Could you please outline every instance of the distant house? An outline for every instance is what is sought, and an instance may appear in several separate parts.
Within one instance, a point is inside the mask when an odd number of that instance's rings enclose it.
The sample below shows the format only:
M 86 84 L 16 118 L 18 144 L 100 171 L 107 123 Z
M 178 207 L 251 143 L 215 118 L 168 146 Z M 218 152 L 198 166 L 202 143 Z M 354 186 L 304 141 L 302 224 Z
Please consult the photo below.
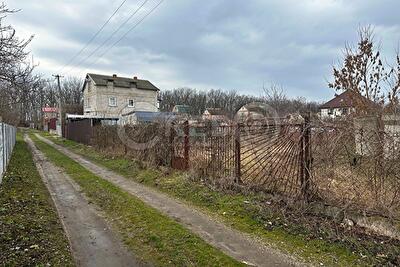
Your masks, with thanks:
M 332 118 L 332 119 L 340 117 L 345 116 L 355 111 L 355 108 L 353 103 L 353 99 L 354 95 L 351 91 L 348 90 L 334 97 L 334 98 L 324 104 L 320 106 L 320 114 L 321 118 Z
M 259 120 L 263 120 L 267 115 L 267 111 L 263 107 L 261 103 L 249 103 L 238 110 L 236 114 L 236 119 L 240 122 L 244 122 L 250 120 L 255 120 L 255 121 Z
M 202 116 L 203 120 L 223 121 L 227 121 L 228 119 L 227 115 L 226 117 L 226 112 L 220 108 L 207 108 L 204 112 Z
M 169 112 L 155 112 L 139 111 L 135 111 L 130 113 L 129 113 L 122 116 L 118 123 L 121 125 L 127 125 L 127 124 L 131 125 L 144 124 L 156 122 L 171 122 L 175 120 L 175 116 L 173 113 Z
M 42 108 L 43 116 L 43 130 L 46 131 L 50 131 L 55 132 L 56 130 L 56 126 L 59 114 L 58 109 L 59 108 L 53 107 L 44 107 Z
M 137 77 L 129 78 L 123 77 L 119 77 L 115 74 L 111 76 L 95 74 L 88 73 L 83 86 L 84 110 L 85 115 L 101 117 L 111 117 L 120 115 L 135 111 L 139 111 L 158 112 L 158 95 L 159 89 L 147 80 L 138 79 Z
M 185 114 L 189 115 L 190 113 L 190 106 L 188 105 L 175 105 L 172 111 L 173 113 L 180 114 Z

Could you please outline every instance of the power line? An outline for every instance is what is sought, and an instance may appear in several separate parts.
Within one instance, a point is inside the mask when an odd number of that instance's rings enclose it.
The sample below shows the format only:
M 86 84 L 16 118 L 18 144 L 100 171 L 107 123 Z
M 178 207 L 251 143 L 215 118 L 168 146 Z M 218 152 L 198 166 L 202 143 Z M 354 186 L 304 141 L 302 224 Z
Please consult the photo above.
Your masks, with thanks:
M 85 50 L 100 33 L 116 14 L 125 3 L 128 0 L 123 0 L 119 6 L 118 7 L 107 20 L 100 28 L 85 45 L 85 46 L 81 48 L 81 50 L 72 57 L 59 71 L 60 72 L 66 67 L 68 66 Z
M 106 39 L 95 49 L 86 57 L 77 64 L 76 66 L 78 66 L 82 64 L 88 60 L 91 57 L 109 41 L 133 18 L 143 7 L 149 0 L 145 0 L 127 19 Z M 71 67 L 66 73 L 69 73 L 75 67 Z
M 160 0 L 162 1 L 159 1 L 157 5 L 156 5 L 145 15 L 135 24 L 123 35 L 115 42 L 109 47 L 98 57 L 97 58 L 89 67 L 93 66 L 101 58 L 110 50 L 121 41 L 132 31 L 138 26 L 156 9 L 161 5 L 164 0 Z

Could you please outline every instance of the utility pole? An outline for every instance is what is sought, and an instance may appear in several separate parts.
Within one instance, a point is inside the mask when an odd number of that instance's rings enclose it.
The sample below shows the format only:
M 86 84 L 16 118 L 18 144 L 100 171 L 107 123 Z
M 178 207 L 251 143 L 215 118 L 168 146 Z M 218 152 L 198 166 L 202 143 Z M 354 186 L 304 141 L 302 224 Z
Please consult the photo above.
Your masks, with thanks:
M 52 76 L 57 79 L 58 88 L 59 92 L 58 97 L 58 102 L 59 108 L 58 106 L 59 112 L 59 118 L 60 128 L 60 132 L 57 133 L 61 136 L 62 136 L 62 111 L 61 94 L 61 87 L 60 78 L 62 78 L 64 77 L 57 74 Z

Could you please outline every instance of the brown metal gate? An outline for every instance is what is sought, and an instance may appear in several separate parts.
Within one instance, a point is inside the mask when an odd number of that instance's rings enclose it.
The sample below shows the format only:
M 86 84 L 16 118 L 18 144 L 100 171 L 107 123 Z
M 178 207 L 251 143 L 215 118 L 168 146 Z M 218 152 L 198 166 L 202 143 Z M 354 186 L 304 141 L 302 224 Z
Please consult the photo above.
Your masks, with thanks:
M 93 136 L 93 130 L 92 123 L 91 119 L 82 119 L 84 120 L 70 121 L 65 124 L 65 138 L 84 144 L 88 145 L 91 144 L 92 134 Z

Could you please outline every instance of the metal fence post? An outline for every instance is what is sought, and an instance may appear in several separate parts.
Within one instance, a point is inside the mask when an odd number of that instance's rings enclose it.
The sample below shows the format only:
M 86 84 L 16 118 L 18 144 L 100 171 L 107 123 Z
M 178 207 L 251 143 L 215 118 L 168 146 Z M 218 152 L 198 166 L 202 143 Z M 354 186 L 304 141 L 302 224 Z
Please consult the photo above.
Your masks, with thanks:
M 6 158 L 7 154 L 6 147 L 6 126 L 3 122 L 2 127 L 2 133 L 3 139 L 2 137 L 3 145 L 2 143 L 3 151 L 3 174 L 6 170 L 7 161 Z
M 5 154 L 4 141 L 5 137 L 4 132 L 4 124 L 0 122 L 1 127 L 0 130 L 0 150 L 1 148 L 0 154 L 1 158 L 0 165 L 0 181 L 1 183 L 1 178 L 5 169 Z
M 169 131 L 170 131 L 169 141 L 170 147 L 170 167 L 173 168 L 174 166 L 173 161 L 174 163 L 175 151 L 174 145 L 175 137 L 176 133 L 175 132 L 174 122 L 172 122 L 170 126 L 168 127 L 170 127 Z
M 237 124 L 235 126 L 234 138 L 235 146 L 235 170 L 235 183 L 241 183 L 241 153 L 240 134 L 240 126 L 241 125 Z
M 300 156 L 301 160 L 300 172 L 301 192 L 304 199 L 308 201 L 311 195 L 310 189 L 311 185 L 311 160 L 312 162 L 311 155 L 311 135 L 310 118 L 308 114 L 304 118 L 304 125 L 301 126 L 302 137 L 301 140 Z
M 186 120 L 184 123 L 184 153 L 185 169 L 188 169 L 189 167 L 189 148 L 190 150 L 189 143 L 190 130 L 189 127 L 189 122 Z

